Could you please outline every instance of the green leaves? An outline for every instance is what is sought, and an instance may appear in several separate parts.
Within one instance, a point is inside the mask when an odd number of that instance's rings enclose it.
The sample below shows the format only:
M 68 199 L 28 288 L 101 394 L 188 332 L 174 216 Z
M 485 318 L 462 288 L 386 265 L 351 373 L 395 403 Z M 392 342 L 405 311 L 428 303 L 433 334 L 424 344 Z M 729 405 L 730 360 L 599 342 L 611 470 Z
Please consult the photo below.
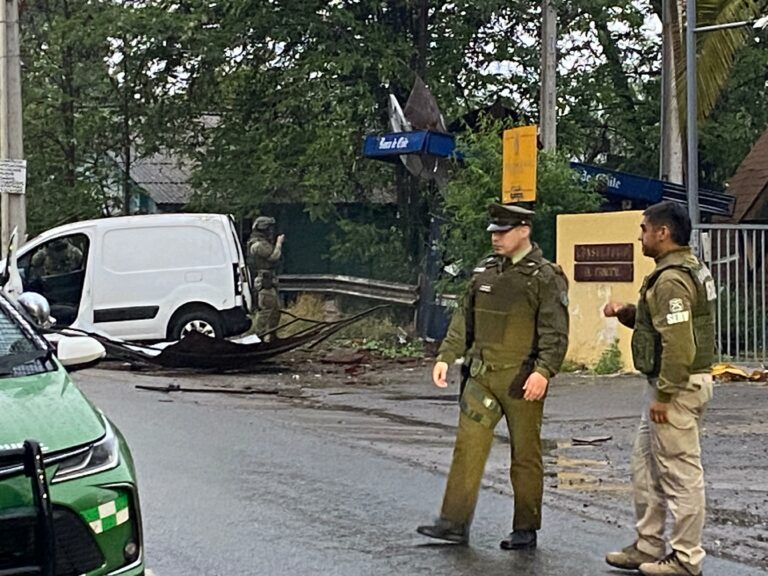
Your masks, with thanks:
M 481 258 L 490 251 L 490 239 L 486 228 L 488 219 L 487 206 L 492 202 L 500 202 L 501 192 L 502 140 L 503 124 L 487 120 L 482 122 L 479 129 L 462 135 L 459 140 L 459 146 L 466 159 L 466 165 L 453 176 L 444 195 L 445 223 L 442 227 L 442 245 L 445 263 L 457 263 L 467 274 Z M 540 153 L 538 163 L 536 213 L 533 225 L 533 238 L 539 244 L 547 258 L 554 260 L 556 215 L 560 214 L 596 211 L 602 202 L 602 197 L 584 183 L 562 155 Z M 442 287 L 450 290 L 449 286 Z

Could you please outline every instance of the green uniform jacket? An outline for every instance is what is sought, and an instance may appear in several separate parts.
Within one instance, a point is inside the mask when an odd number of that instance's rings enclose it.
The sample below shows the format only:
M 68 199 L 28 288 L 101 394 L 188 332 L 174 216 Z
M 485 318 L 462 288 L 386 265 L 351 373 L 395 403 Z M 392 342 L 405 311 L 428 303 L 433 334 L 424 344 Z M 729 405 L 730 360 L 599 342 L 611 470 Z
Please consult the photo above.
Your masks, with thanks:
M 534 245 L 532 250 L 515 264 L 507 257 L 490 256 L 475 269 L 473 278 L 462 305 L 454 314 L 446 336 L 439 350 L 438 360 L 451 364 L 461 356 L 473 363 L 472 372 L 479 361 L 483 371 L 509 370 L 515 375 L 510 385 L 510 396 L 523 397 L 522 387 L 531 372 L 536 371 L 550 379 L 559 371 L 568 346 L 569 318 L 568 312 L 567 281 L 560 268 L 544 259 L 539 248 Z M 471 314 L 473 338 L 467 351 L 466 318 Z
M 682 247 L 664 254 L 656 260 L 656 268 L 646 278 L 642 286 L 638 306 L 627 306 L 619 313 L 619 321 L 634 329 L 632 348 L 636 368 L 652 378 L 658 378 L 656 400 L 668 403 L 674 394 L 681 391 L 694 389 L 695 385 L 689 382 L 690 375 L 698 373 L 709 373 L 714 359 L 714 332 L 716 289 L 709 270 L 693 255 L 689 247 Z

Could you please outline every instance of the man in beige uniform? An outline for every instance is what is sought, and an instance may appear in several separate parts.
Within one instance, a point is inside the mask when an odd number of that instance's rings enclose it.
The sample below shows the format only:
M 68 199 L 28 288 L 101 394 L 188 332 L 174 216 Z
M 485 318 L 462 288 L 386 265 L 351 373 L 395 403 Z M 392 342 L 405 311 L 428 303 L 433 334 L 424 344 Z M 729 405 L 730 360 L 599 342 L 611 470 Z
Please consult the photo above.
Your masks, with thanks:
M 433 382 L 439 387 L 446 387 L 448 366 L 460 357 L 464 357 L 469 377 L 460 399 L 461 411 L 452 462 L 439 519 L 432 525 L 418 526 L 417 531 L 426 536 L 466 544 L 483 474 L 497 423 L 504 416 L 509 432 L 511 455 L 510 477 L 514 493 L 513 532 L 500 543 L 503 549 L 529 549 L 537 547 L 536 533 L 540 529 L 543 488 L 543 467 L 540 435 L 544 402 L 549 381 L 560 369 L 568 344 L 567 282 L 560 268 L 544 259 L 540 250 L 530 239 L 532 212 L 518 207 L 495 204 L 489 208 L 491 222 L 488 228 L 495 254 L 476 267 L 463 307 L 455 312 L 433 369 Z
M 646 404 L 632 454 L 632 481 L 635 504 L 637 540 L 622 550 L 607 555 L 606 563 L 619 568 L 640 571 L 643 575 L 699 576 L 705 553 L 701 545 L 705 511 L 705 491 L 699 439 L 701 420 L 705 406 L 712 396 L 711 365 L 714 359 L 715 285 L 709 271 L 692 253 L 688 245 L 691 233 L 691 224 L 684 207 L 675 203 L 663 202 L 648 208 L 644 213 L 640 238 L 644 255 L 655 258 L 656 268 L 644 281 L 637 306 L 609 302 L 603 310 L 607 317 L 617 317 L 624 324 L 633 329 L 632 348 L 635 367 L 648 376 L 649 385 Z M 668 542 L 672 552 L 667 554 L 664 532 L 667 509 L 671 514 L 673 523 Z

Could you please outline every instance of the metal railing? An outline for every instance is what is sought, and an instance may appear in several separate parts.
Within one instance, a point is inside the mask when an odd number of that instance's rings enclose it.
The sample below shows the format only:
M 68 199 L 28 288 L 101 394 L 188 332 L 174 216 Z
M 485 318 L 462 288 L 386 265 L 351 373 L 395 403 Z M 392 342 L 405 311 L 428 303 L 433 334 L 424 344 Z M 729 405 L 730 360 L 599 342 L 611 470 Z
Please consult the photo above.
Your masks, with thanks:
M 280 275 L 279 280 L 279 291 L 284 292 L 313 292 L 356 296 L 386 302 L 411 306 L 417 305 L 419 298 L 419 287 L 416 285 L 374 280 L 356 277 L 340 275 L 310 274 L 306 275 Z
M 766 233 L 768 225 L 703 224 L 698 227 L 702 232 L 701 252 L 703 260 L 710 270 L 718 288 L 716 327 L 716 343 L 720 361 L 736 361 L 765 364 L 768 351 L 766 336 L 766 304 L 767 298 L 766 275 Z

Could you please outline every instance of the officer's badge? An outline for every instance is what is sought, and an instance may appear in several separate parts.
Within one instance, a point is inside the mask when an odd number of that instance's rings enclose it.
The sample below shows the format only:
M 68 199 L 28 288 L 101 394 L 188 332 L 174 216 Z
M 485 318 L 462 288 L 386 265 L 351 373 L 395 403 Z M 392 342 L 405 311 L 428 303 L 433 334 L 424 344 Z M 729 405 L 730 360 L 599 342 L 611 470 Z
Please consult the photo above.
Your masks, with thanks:
M 669 312 L 674 313 L 683 312 L 685 307 L 682 299 L 677 298 L 669 300 Z

